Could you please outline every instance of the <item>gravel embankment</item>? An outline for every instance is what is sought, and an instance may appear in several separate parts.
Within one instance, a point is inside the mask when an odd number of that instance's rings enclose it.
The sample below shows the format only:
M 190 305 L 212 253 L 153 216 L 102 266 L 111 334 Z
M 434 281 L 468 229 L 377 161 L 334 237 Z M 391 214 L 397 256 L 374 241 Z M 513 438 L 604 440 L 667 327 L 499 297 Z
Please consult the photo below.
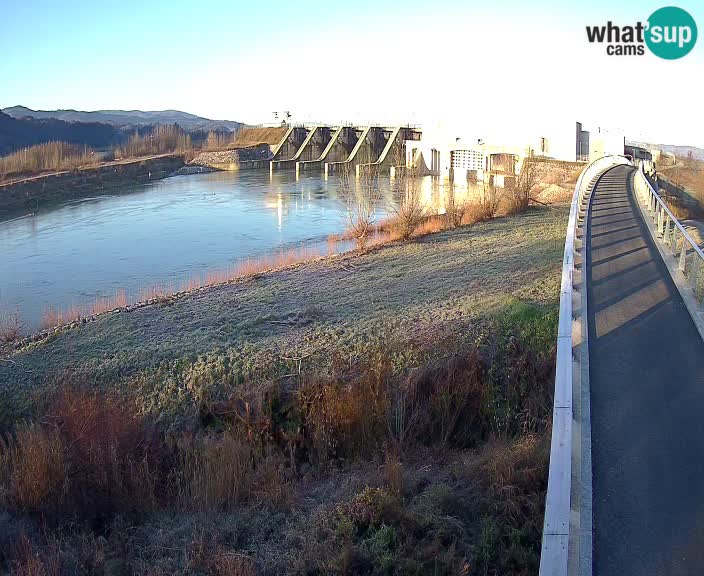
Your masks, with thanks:
M 265 161 L 271 159 L 271 153 L 269 145 L 259 145 L 245 148 L 241 148 L 229 150 L 202 152 L 198 155 L 184 167 L 177 171 L 175 175 L 185 175 L 220 170 L 234 170 L 239 168 L 242 163 L 256 161 Z

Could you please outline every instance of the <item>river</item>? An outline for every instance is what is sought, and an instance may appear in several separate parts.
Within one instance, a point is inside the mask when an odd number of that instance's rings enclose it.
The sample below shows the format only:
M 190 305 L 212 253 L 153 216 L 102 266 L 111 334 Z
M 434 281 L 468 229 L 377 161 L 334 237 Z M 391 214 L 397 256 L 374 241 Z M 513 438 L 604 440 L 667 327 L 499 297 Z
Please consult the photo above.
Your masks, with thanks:
M 242 171 L 212 173 L 173 177 L 140 186 L 129 186 L 107 195 L 73 201 L 41 210 L 36 213 L 0 222 L 0 315 L 18 314 L 25 326 L 25 331 L 37 329 L 47 309 L 89 308 L 96 300 L 124 291 L 129 301 L 136 301 L 146 288 L 155 286 L 176 287 L 194 277 L 229 267 L 243 260 L 304 245 L 325 249 L 328 235 L 341 232 L 345 226 L 345 210 L 336 196 L 337 181 L 317 174 L 296 178 L 294 172 Z M 385 207 L 391 202 L 389 180 L 381 179 L 380 184 L 385 194 Z M 429 186 L 425 183 L 427 203 L 435 204 Z

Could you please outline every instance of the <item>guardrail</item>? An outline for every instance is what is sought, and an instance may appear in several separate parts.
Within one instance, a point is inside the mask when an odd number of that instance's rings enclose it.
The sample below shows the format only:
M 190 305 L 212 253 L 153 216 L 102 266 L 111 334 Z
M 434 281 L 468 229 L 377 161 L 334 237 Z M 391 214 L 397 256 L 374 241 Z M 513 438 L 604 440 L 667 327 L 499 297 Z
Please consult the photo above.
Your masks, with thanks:
M 657 233 L 664 243 L 670 249 L 673 256 L 678 259 L 678 267 L 690 284 L 696 298 L 700 304 L 704 303 L 704 252 L 697 244 L 667 206 L 665 202 L 653 187 L 647 177 L 645 170 L 651 167 L 640 161 L 638 170 L 634 178 L 634 189 L 641 201 L 646 207 L 656 225 Z
M 566 576 L 568 572 L 572 576 L 580 573 L 579 554 L 570 551 L 570 547 L 579 546 L 579 534 L 575 534 L 579 525 L 579 509 L 572 511 L 573 482 L 579 482 L 579 470 L 573 470 L 573 392 L 575 388 L 575 378 L 580 378 L 580 369 L 574 369 L 582 346 L 587 346 L 582 322 L 586 299 L 586 274 L 582 274 L 581 293 L 575 290 L 574 284 L 576 248 L 578 243 L 577 232 L 587 216 L 589 187 L 592 180 L 607 169 L 620 164 L 631 165 L 630 161 L 622 156 L 605 156 L 589 164 L 582 172 L 576 184 L 571 206 L 566 235 L 561 284 L 552 434 L 548 485 L 546 498 L 540 569 L 540 576 Z M 575 401 L 580 402 L 576 394 Z M 588 526 L 591 534 L 591 522 Z M 591 549 L 588 553 L 591 559 Z

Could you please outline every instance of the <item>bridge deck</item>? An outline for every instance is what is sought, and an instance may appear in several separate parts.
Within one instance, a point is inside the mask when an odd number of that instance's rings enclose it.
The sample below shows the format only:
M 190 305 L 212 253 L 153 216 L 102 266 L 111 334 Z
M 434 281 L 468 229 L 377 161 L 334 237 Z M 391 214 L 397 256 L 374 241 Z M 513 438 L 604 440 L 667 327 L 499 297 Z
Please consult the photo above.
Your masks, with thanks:
M 594 529 L 594 575 L 704 575 L 704 345 L 642 218 L 631 185 L 633 167 L 619 166 L 606 172 L 594 189 L 587 234 L 589 355 L 591 395 Z

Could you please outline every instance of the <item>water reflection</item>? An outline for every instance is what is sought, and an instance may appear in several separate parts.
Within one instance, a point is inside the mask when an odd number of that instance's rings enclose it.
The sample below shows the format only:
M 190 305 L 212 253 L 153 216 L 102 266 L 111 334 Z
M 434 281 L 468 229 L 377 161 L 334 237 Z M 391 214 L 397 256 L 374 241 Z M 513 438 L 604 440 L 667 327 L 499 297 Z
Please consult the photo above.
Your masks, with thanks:
M 128 186 L 114 194 L 70 202 L 0 223 L 0 311 L 19 311 L 26 324 L 35 327 L 48 307 L 66 308 L 89 305 L 97 298 L 111 296 L 123 288 L 132 300 L 147 286 L 176 286 L 194 275 L 229 266 L 244 259 L 299 245 L 324 245 L 328 235 L 342 231 L 345 225 L 345 213 L 336 195 L 337 179 L 306 173 L 297 179 L 294 172 L 243 171 L 203 174 L 171 178 L 142 186 Z M 447 190 L 429 177 L 420 182 L 423 203 L 434 213 L 443 213 Z M 379 181 L 383 197 L 379 218 L 397 201 L 388 177 Z M 457 198 L 470 197 L 478 192 L 471 187 L 456 186 Z

